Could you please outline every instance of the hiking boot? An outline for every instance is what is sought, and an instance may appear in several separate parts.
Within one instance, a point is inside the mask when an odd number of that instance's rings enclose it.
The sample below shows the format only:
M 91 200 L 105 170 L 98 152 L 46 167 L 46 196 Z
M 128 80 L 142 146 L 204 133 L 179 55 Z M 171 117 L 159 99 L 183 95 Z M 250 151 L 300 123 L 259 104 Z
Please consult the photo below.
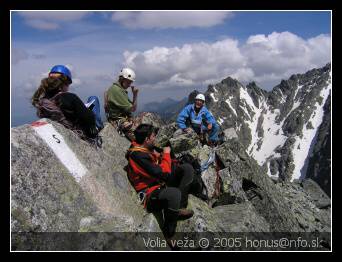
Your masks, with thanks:
M 193 210 L 182 208 L 183 209 L 179 209 L 178 214 L 178 220 L 185 220 L 191 218 L 193 216 L 194 212 Z

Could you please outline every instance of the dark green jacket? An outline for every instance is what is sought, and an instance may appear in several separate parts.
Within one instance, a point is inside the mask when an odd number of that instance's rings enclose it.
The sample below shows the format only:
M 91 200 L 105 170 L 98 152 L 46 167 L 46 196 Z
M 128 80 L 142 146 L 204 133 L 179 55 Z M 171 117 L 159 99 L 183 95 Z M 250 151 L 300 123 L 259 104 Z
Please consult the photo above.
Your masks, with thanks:
M 113 85 L 109 88 L 107 92 L 108 112 L 109 119 L 115 120 L 122 117 L 131 117 L 132 113 L 131 111 L 133 104 L 133 102 L 129 99 L 128 94 L 128 92 L 117 82 L 118 83 L 113 83 Z

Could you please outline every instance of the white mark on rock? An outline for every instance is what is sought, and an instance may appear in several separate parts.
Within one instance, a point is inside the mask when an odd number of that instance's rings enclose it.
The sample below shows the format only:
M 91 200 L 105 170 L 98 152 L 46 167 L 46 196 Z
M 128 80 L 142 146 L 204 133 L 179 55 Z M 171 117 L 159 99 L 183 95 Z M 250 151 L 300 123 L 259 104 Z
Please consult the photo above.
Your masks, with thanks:
M 39 122 L 39 125 L 35 124 L 30 125 L 35 131 L 47 144 L 53 151 L 57 157 L 75 179 L 78 183 L 82 177 L 87 173 L 87 170 L 74 153 L 66 143 L 64 139 L 52 125 L 45 122 Z

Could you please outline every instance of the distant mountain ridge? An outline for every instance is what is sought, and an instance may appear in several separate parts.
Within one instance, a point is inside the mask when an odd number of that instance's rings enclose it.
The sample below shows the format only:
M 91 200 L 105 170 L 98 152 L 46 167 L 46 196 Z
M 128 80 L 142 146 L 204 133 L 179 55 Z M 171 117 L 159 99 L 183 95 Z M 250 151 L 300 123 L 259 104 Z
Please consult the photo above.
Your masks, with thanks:
M 142 112 L 150 112 L 157 113 L 163 120 L 167 120 L 174 119 L 174 118 L 186 104 L 188 99 L 186 97 L 181 100 L 175 100 L 171 98 L 167 98 L 164 100 L 160 102 L 151 102 L 144 105 L 141 110 L 138 111 Z

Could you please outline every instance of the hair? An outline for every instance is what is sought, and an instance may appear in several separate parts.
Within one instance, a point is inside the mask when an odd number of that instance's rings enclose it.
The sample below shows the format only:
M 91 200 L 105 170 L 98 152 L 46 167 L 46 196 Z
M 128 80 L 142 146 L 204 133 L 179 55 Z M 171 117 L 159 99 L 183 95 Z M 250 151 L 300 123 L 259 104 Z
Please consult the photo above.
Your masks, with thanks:
M 139 144 L 143 144 L 146 138 L 150 137 L 152 133 L 158 134 L 156 133 L 160 130 L 152 125 L 148 124 L 141 124 L 135 129 L 134 133 L 136 142 Z
M 32 105 L 36 105 L 41 98 L 44 97 L 50 98 L 52 97 L 62 90 L 62 89 L 66 84 L 70 84 L 70 81 L 68 77 L 61 74 L 60 76 L 56 77 L 51 77 L 43 78 L 40 85 L 33 95 L 31 99 Z

